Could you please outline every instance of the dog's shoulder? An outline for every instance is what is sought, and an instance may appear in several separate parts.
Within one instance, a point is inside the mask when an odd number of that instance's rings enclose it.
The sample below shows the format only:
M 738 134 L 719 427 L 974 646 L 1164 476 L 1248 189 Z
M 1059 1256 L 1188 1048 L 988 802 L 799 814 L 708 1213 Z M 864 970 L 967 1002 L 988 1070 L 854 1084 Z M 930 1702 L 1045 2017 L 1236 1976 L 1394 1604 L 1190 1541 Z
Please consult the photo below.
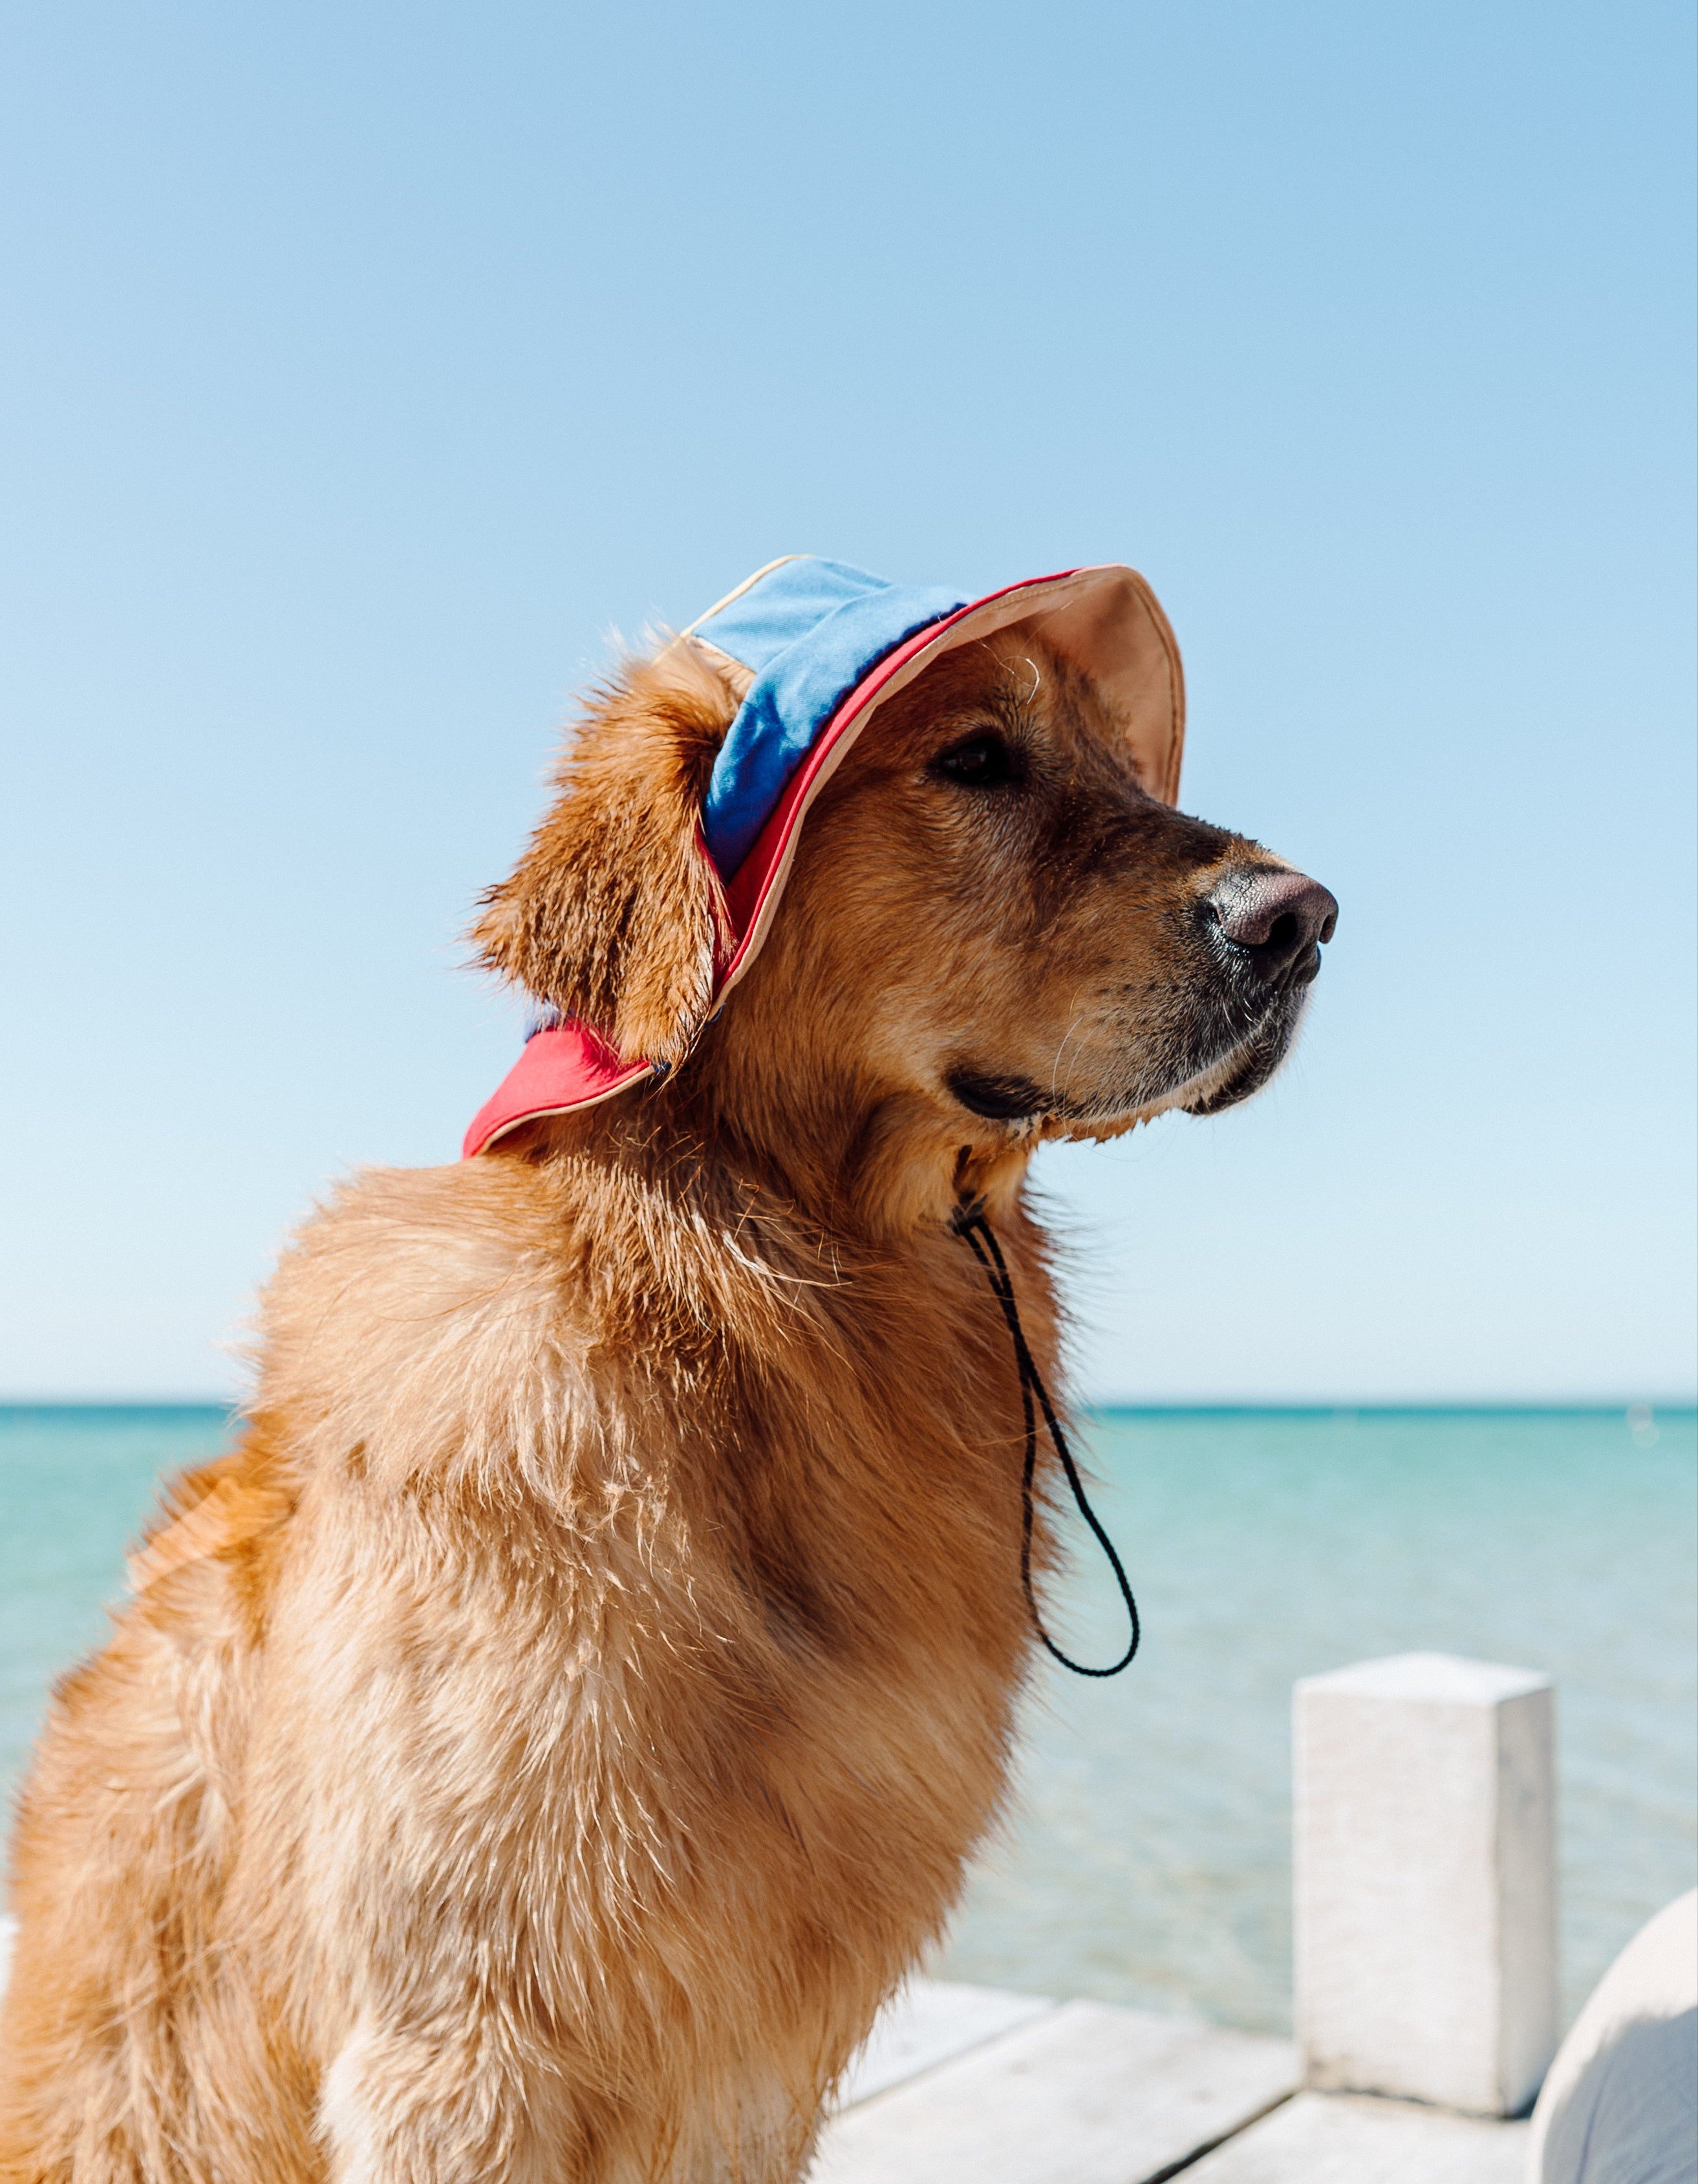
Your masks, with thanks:
M 355 1446 L 376 1468 L 431 1469 L 491 1429 L 492 1413 L 503 1412 L 509 1435 L 531 1411 L 558 1412 L 576 1376 L 563 1267 L 571 1257 L 571 1212 L 543 1175 L 523 1163 L 486 1161 L 433 1169 L 369 1169 L 342 1185 L 298 1232 L 268 1287 L 260 1309 L 258 1407 L 292 1421 L 298 1446 L 342 1459 Z
M 438 1329 L 444 1313 L 458 1318 L 514 1305 L 547 1284 L 560 1248 L 559 1208 L 535 1170 L 492 1162 L 432 1168 L 365 1170 L 339 1186 L 297 1233 L 267 1292 L 264 1312 L 267 1334 L 275 1341 L 298 1334 L 317 1346 L 333 1340 L 339 1327 L 368 1340 L 381 1329 Z

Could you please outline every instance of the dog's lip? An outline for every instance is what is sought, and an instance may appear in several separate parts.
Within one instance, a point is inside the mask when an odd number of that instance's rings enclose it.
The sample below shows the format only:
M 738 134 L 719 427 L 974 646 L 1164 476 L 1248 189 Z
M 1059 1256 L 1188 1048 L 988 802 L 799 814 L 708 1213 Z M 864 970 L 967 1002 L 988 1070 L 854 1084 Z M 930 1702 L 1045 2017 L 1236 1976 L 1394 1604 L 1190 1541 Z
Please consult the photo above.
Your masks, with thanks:
M 1016 1072 L 987 1072 L 957 1065 L 946 1071 L 944 1083 L 952 1097 L 981 1119 L 1008 1123 L 1020 1122 L 1067 1112 L 1067 1103 L 1054 1093 L 1045 1094 L 1033 1080 Z

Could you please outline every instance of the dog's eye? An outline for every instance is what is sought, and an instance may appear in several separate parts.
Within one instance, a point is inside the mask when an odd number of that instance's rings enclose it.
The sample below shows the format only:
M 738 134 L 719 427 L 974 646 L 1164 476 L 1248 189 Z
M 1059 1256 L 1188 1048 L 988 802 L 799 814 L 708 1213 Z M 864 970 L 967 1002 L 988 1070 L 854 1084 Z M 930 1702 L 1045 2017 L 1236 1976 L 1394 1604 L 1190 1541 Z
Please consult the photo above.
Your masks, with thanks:
M 943 777 L 963 785 L 985 788 L 1001 787 L 1015 783 L 1021 777 L 1017 756 L 1000 735 L 983 733 L 964 740 L 939 755 L 933 762 L 933 770 Z

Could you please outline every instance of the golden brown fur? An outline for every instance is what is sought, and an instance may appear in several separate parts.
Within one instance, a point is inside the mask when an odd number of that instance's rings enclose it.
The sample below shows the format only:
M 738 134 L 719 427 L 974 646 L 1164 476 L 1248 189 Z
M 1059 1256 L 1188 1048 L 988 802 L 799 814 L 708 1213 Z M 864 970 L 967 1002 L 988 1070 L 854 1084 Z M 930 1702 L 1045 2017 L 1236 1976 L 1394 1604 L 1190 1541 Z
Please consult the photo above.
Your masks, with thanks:
M 664 1084 L 527 1130 L 469 1164 L 359 1177 L 305 1226 L 269 1289 L 249 1427 L 236 1453 L 182 1479 L 134 1564 L 135 1594 L 107 1648 L 62 1681 L 21 1806 L 13 1869 L 20 1939 L 0 2033 L 0 2176 L 9 2184 L 779 2184 L 804 2168 L 822 2100 L 882 2001 L 938 1931 L 1005 1789 L 1011 1714 L 1030 1647 L 1019 1583 L 1019 1391 L 1000 1315 L 948 1217 L 961 1195 L 986 1195 L 1045 1372 L 1057 1361 L 1044 1245 L 1022 1197 L 1027 1155 L 1044 1135 L 1102 1134 L 1253 1079 L 1294 1017 L 1238 1021 L 1214 992 L 1191 912 L 1210 875 L 1259 852 L 1144 799 L 1092 690 L 1018 631 L 942 662 L 881 713 L 810 816 L 787 900 L 760 962 L 708 1023 L 721 905 L 693 841 L 696 804 L 738 694 L 687 644 L 630 668 L 593 706 L 564 772 L 562 797 L 477 928 L 487 961 L 675 1071 Z M 999 805 L 938 775 L 937 754 L 988 722 L 1019 752 L 1023 787 Z M 951 1075 L 1039 1088 L 1029 1112 L 987 1120 L 950 1091 Z

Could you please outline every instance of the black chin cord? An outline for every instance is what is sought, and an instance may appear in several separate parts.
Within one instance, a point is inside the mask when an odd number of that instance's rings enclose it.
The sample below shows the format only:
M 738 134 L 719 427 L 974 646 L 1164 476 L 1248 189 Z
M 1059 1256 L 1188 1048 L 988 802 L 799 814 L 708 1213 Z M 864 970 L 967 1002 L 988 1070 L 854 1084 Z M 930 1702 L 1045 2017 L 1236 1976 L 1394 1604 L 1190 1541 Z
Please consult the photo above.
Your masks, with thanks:
M 1062 1429 L 1023 1334 L 1011 1279 L 1000 1249 L 979 1201 L 959 1206 L 950 1223 L 955 1233 L 966 1240 L 980 1262 L 1002 1310 L 1014 1347 L 1020 1378 L 1024 1419 L 1021 1573 L 1022 1589 L 1036 1635 L 1050 1655 L 1074 1674 L 1095 1678 L 1111 1677 L 1127 1669 L 1138 1652 L 1142 1630 L 1133 1592 L 1115 1546 L 1092 1509 Z M 1034 1398 L 1078 1508 L 1113 1571 L 1128 1617 L 1129 1639 L 1123 1654 L 1111 1667 L 1095 1668 L 1076 1662 L 1057 1646 L 1044 1629 L 1033 1591 L 1030 1568 L 1034 1516 L 1034 1482 L 1038 1442 Z

